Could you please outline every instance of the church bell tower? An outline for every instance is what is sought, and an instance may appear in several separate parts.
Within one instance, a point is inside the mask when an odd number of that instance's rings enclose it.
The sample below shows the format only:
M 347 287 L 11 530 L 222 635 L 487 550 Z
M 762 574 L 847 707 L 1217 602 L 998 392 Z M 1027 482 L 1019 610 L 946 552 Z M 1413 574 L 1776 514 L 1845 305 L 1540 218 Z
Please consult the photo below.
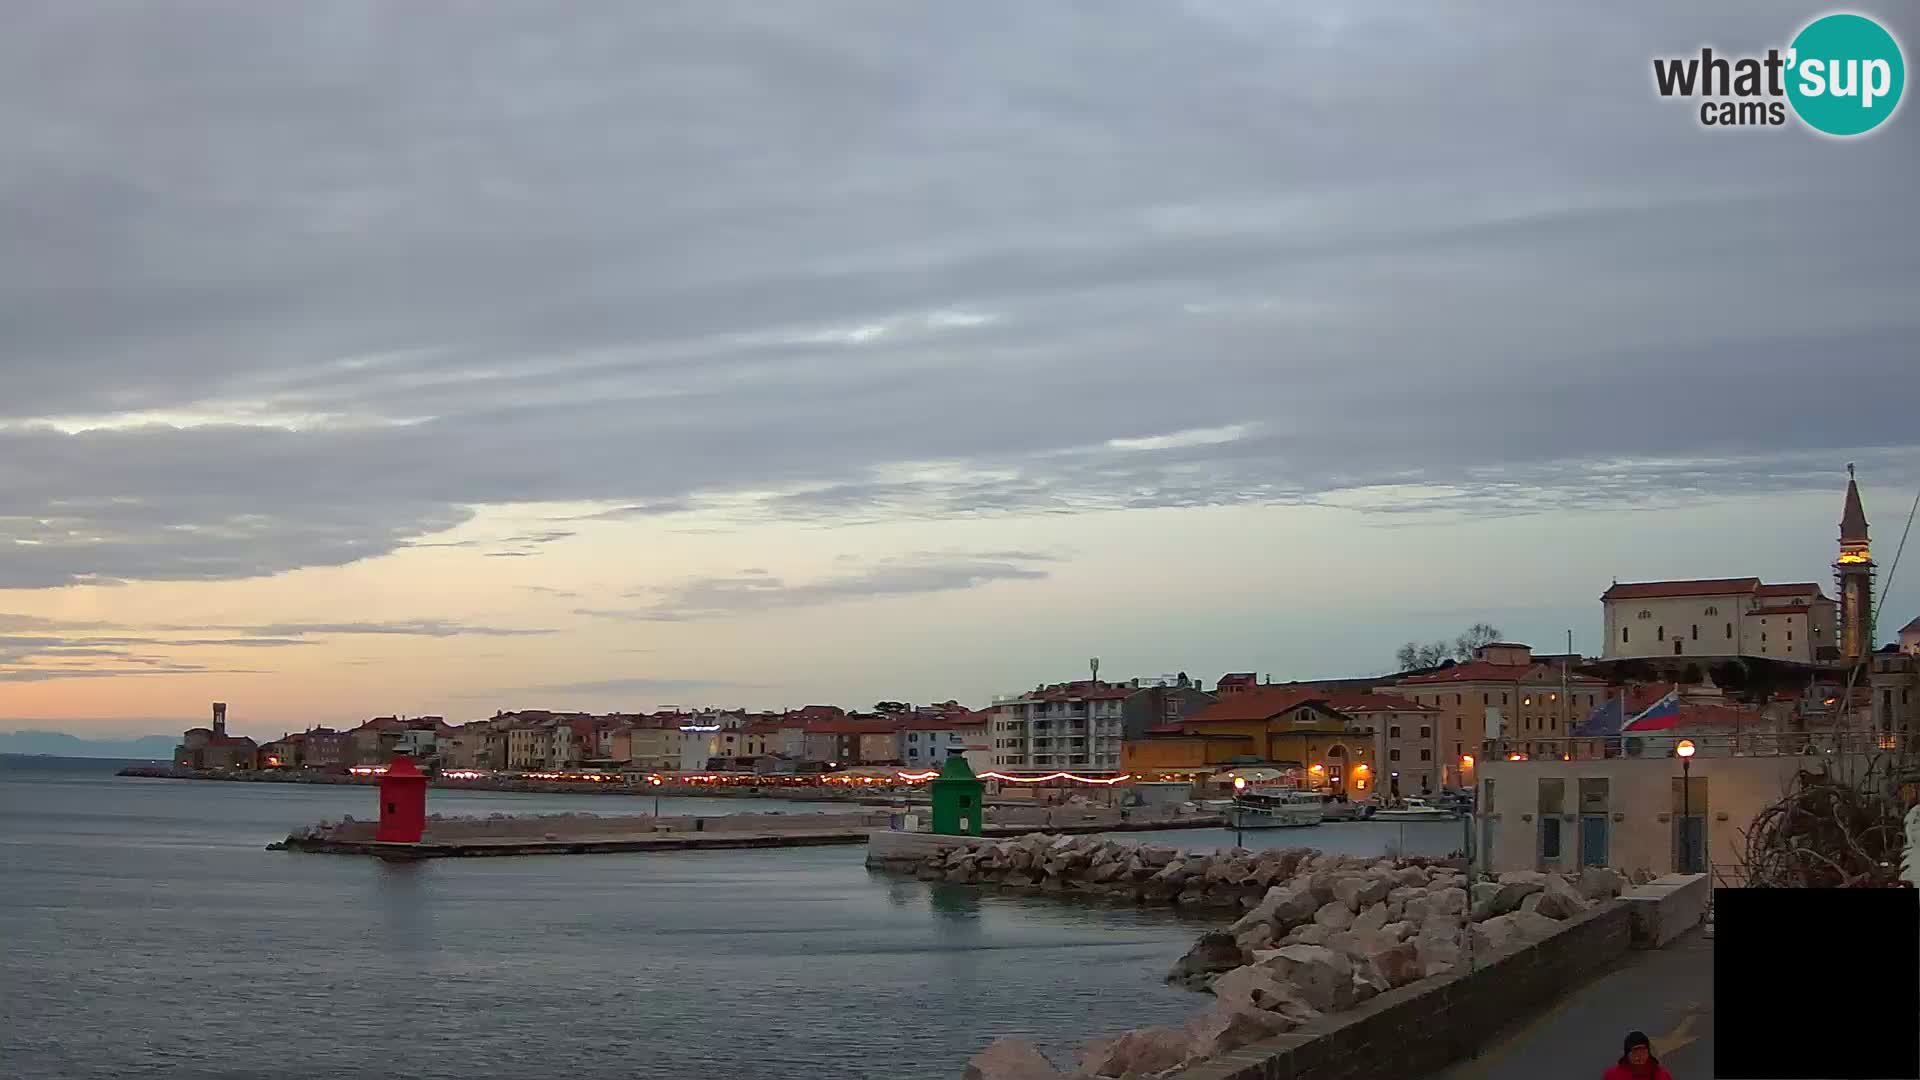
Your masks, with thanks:
M 1839 653 L 1844 662 L 1857 662 L 1868 656 L 1874 649 L 1872 600 L 1875 570 L 1869 547 L 1868 525 L 1854 477 L 1854 464 L 1848 463 L 1849 482 L 1847 486 L 1839 539 L 1840 554 L 1833 565 L 1840 600 L 1839 629 Z

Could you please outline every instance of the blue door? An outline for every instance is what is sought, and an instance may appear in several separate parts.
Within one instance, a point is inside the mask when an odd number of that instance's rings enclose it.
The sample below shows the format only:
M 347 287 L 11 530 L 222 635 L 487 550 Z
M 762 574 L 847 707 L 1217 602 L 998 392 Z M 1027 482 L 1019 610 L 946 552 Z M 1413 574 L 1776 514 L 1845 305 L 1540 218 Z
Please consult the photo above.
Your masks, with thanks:
M 1582 865 L 1601 867 L 1608 865 L 1608 818 L 1603 814 L 1582 815 L 1581 824 L 1580 856 Z

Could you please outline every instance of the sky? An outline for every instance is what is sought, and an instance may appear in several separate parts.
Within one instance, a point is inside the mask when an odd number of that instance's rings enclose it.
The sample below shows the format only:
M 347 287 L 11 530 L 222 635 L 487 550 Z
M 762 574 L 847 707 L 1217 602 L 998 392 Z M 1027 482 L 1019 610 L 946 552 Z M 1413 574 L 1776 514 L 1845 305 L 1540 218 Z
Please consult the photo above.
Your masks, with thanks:
M 1781 46 L 1821 8 L 1763 0 L 1665 7 L 1538 2 L 810 2 L 173 4 L 14 3 L 0 62 L 0 724 L 103 735 L 175 730 L 226 700 L 235 730 L 259 735 L 393 712 L 470 719 L 505 709 L 987 700 L 1047 680 L 1171 673 L 1335 677 L 1387 671 L 1396 645 L 1488 621 L 1542 649 L 1599 648 L 1600 594 L 1612 580 L 1750 575 L 1829 582 L 1847 463 L 1856 461 L 1884 580 L 1919 480 L 1920 215 L 1912 196 L 1920 129 L 1909 104 L 1869 137 L 1826 139 L 1800 127 L 1703 130 L 1691 105 L 1655 96 L 1651 58 Z M 1920 612 L 1920 564 L 1895 576 L 1881 638 Z M 1865 7 L 1909 46 L 1920 38 L 1912 7 Z

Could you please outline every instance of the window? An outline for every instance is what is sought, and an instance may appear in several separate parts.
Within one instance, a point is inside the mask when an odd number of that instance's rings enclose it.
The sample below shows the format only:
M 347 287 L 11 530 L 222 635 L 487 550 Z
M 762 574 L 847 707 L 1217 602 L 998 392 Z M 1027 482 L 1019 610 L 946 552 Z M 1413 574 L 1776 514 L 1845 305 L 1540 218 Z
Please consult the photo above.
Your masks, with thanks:
M 1629 628 L 1623 627 L 1621 632 L 1622 634 L 1622 642 L 1625 643 L 1630 640 Z
M 1726 625 L 1726 638 L 1730 641 L 1733 637 L 1733 624 L 1729 621 Z
M 1483 693 L 1483 707 L 1490 704 L 1490 693 Z
M 1523 698 L 1522 706 L 1532 706 L 1532 700 L 1531 695 L 1527 697 Z
M 1397 748 L 1389 749 L 1389 760 L 1396 762 L 1400 760 L 1400 755 L 1401 751 Z
M 1501 700 L 1503 706 L 1508 704 L 1508 694 L 1503 692 Z
M 1664 627 L 1663 625 L 1657 628 L 1656 640 L 1660 641 L 1664 641 Z
M 1790 642 L 1793 640 L 1793 632 L 1790 628 L 1786 632 L 1786 640 Z
M 1699 636 L 1699 628 L 1698 624 L 1692 624 L 1691 629 L 1691 638 L 1694 640 L 1698 640 Z
M 1547 700 L 1557 702 L 1558 698 L 1557 693 L 1550 693 Z
M 1647 620 L 1651 618 L 1652 614 L 1650 610 L 1643 609 L 1637 614 L 1637 618 L 1641 620 Z
M 1419 737 L 1423 739 L 1430 739 L 1432 736 L 1432 727 L 1422 725 L 1419 730 Z
M 1389 727 L 1389 738 L 1398 739 L 1401 737 L 1401 730 L 1399 726 L 1395 725 Z
M 1704 611 L 1704 615 L 1709 616 L 1714 616 L 1718 615 L 1718 610 L 1716 606 L 1708 606 Z
M 917 743 L 918 739 L 918 733 L 909 733 L 908 738 L 908 743 Z
M 1428 748 L 1422 748 L 1420 752 L 1420 761 L 1431 761 L 1431 750 Z
M 1767 634 L 1763 631 L 1760 636 L 1763 644 L 1767 641 Z

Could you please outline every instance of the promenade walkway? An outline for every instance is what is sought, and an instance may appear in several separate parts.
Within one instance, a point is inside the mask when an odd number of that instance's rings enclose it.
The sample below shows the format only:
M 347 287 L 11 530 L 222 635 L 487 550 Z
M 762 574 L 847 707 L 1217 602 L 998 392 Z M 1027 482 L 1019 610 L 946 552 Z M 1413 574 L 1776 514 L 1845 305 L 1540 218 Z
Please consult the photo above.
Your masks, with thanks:
M 1432 1076 L 1429 1080 L 1538 1080 L 1545 1077 L 1594 1080 L 1620 1056 L 1623 1035 L 1636 1028 L 1650 1035 L 1657 1056 L 1677 1080 L 1704 1080 L 1712 1076 L 1713 941 L 1697 929 L 1660 950 L 1629 952 L 1617 965 L 1540 1016 L 1483 1049 L 1479 1055 Z

